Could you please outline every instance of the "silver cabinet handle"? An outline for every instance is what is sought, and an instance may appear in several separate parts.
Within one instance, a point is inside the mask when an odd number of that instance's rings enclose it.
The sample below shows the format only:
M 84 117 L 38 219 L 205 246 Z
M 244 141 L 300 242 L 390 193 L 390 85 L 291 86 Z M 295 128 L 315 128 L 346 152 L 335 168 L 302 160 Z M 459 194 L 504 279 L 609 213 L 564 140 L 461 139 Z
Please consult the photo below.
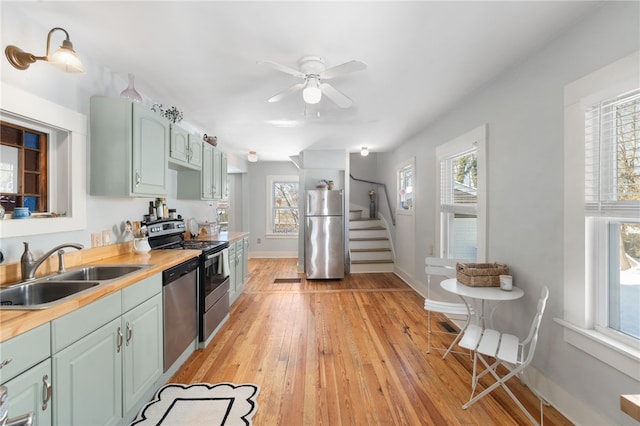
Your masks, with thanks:
M 135 175 L 135 185 L 138 186 L 140 185 L 141 181 L 141 176 L 138 170 L 136 170 Z
M 118 327 L 117 331 L 118 335 L 117 346 L 117 352 L 120 352 L 122 346 L 123 340 L 123 335 L 121 329 L 121 327 Z
M 0 364 L 0 369 L 1 369 L 5 366 L 11 363 L 12 362 L 12 358 L 6 358 L 8 359 L 4 359 Z
M 48 375 L 44 375 L 43 378 L 43 396 L 42 394 L 43 399 L 42 410 L 46 411 L 48 405 L 48 401 L 51 399 L 52 393 L 52 388 L 51 383 L 49 380 Z
M 126 345 L 128 346 L 130 341 L 132 337 L 132 329 L 128 321 L 126 324 Z

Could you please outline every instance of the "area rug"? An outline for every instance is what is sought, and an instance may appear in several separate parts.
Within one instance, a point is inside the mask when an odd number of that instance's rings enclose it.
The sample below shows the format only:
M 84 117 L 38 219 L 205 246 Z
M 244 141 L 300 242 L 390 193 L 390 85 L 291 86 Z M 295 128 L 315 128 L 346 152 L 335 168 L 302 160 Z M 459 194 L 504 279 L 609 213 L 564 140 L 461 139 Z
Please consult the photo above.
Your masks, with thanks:
M 252 425 L 252 418 L 257 410 L 258 405 L 255 399 L 259 392 L 259 387 L 254 384 L 245 384 L 237 385 L 229 383 L 212 384 L 204 383 L 192 384 L 194 385 L 176 384 L 168 384 L 159 389 L 153 400 L 145 405 L 131 424 L 141 426 L 164 425 L 198 426 L 202 425 L 213 426 L 229 426 Z

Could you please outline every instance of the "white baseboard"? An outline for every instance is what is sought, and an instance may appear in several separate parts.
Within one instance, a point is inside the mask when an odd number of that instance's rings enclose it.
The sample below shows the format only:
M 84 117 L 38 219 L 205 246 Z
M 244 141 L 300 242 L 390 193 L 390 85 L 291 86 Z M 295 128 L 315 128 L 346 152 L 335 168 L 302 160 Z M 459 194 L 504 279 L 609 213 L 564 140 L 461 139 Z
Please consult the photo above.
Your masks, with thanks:
M 545 376 L 533 366 L 529 365 L 524 371 L 524 378 L 528 386 L 534 389 L 552 406 L 568 419 L 575 425 L 612 425 L 616 423 L 614 420 L 604 417 L 599 413 L 593 410 L 588 404 L 576 398 L 549 378 Z M 532 414 L 537 417 L 535 413 Z
M 576 398 L 552 380 L 544 375 L 534 367 L 530 365 L 524 371 L 524 378 L 528 386 L 535 390 L 539 394 L 552 406 L 573 423 L 577 425 L 606 425 L 615 424 L 615 421 L 607 418 L 592 409 L 588 404 Z M 416 292 L 425 298 L 427 293 L 427 285 L 417 281 L 404 271 L 396 267 L 394 273 L 416 291 Z M 531 413 L 535 417 L 539 416 L 539 413 Z M 449 319 L 456 322 L 454 317 Z

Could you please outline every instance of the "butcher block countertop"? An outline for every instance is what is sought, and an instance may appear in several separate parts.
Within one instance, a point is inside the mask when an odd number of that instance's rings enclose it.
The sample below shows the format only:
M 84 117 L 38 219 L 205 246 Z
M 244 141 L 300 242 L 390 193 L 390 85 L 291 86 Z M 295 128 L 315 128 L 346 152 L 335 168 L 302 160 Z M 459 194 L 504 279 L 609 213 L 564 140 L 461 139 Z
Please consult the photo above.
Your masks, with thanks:
M 130 251 L 130 244 L 123 249 L 116 249 L 110 253 L 106 247 L 99 250 L 90 249 L 77 252 L 71 251 L 65 255 L 71 261 L 67 261 L 67 271 L 80 266 L 114 264 L 153 265 L 151 266 L 116 280 L 93 291 L 81 294 L 77 297 L 50 308 L 41 310 L 0 310 L 0 343 L 66 314 L 131 285 L 139 281 L 199 255 L 200 251 L 196 250 L 153 250 L 146 254 L 136 254 Z M 12 264 L 2 268 L 0 275 L 1 281 L 11 282 L 10 278 L 15 274 L 15 269 L 19 269 L 19 265 Z M 105 257 L 105 253 L 110 254 L 117 253 L 116 255 Z M 50 263 L 52 259 L 56 261 L 55 256 L 51 256 Z
M 211 234 L 201 232 L 197 239 L 197 240 L 214 241 L 223 241 L 234 242 L 249 235 L 249 232 L 222 232 L 218 234 L 215 233 Z

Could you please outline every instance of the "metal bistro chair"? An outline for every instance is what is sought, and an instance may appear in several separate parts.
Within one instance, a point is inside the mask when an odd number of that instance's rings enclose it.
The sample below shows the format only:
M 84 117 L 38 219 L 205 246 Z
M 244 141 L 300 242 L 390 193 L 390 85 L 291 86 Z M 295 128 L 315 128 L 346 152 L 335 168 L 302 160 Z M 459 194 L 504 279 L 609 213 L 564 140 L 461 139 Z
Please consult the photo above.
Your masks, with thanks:
M 537 305 L 537 312 L 533 319 L 528 336 L 521 342 L 517 336 L 499 332 L 493 329 L 486 329 L 474 324 L 468 327 L 459 344 L 462 347 L 474 351 L 472 386 L 470 400 L 462 406 L 464 410 L 497 388 L 501 386 L 532 423 L 536 425 L 539 424 L 507 386 L 506 382 L 511 378 L 520 374 L 532 361 L 537 343 L 539 330 L 549 293 L 548 289 L 545 285 Z M 496 382 L 474 397 L 475 389 L 479 379 L 489 373 L 495 378 Z M 502 364 L 513 367 L 506 376 L 500 377 L 497 372 L 497 368 Z M 543 411 L 544 399 L 534 389 L 529 388 L 540 401 L 540 414 L 541 424 L 543 424 Z M 483 363 L 486 369 L 478 375 L 476 371 L 477 358 Z M 495 357 L 495 362 L 489 365 L 484 356 Z
M 428 339 L 427 354 L 431 349 L 442 350 L 444 349 L 431 346 L 431 336 L 432 332 L 452 335 L 456 336 L 443 355 L 443 360 L 451 352 L 469 354 L 469 353 L 458 351 L 454 351 L 453 348 L 469 325 L 471 318 L 474 314 L 474 311 L 464 298 L 460 295 L 461 303 L 439 301 L 431 298 L 431 293 L 432 277 L 437 276 L 448 278 L 455 278 L 456 274 L 456 265 L 457 261 L 453 259 L 445 259 L 433 257 L 426 257 L 425 260 L 428 287 L 424 305 L 424 309 L 428 311 L 428 319 L 427 323 L 428 331 Z M 466 318 L 465 322 L 458 332 L 434 330 L 432 327 L 432 312 L 441 317 L 448 315 L 462 316 Z

